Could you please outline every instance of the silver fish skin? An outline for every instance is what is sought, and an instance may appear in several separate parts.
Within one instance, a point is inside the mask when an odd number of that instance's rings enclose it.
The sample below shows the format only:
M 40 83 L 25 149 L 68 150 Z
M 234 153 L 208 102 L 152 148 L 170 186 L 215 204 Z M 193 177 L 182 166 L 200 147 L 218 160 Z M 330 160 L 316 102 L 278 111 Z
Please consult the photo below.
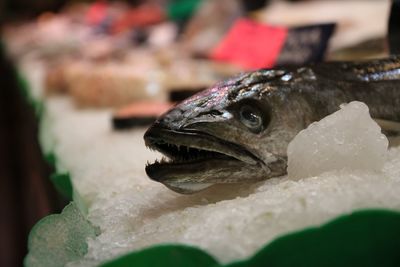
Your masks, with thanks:
M 146 166 L 146 173 L 152 179 L 162 183 L 176 192 L 188 194 L 202 190 L 214 184 L 227 183 L 250 183 L 286 174 L 287 164 L 287 146 L 297 133 L 312 123 L 338 110 L 341 104 L 356 100 L 368 104 L 372 118 L 400 122 L 400 56 L 389 57 L 391 58 L 358 62 L 340 62 L 324 63 L 295 68 L 282 68 L 262 70 L 243 74 L 229 80 L 220 83 L 185 100 L 160 117 L 144 134 L 145 145 L 164 154 L 166 158 Z

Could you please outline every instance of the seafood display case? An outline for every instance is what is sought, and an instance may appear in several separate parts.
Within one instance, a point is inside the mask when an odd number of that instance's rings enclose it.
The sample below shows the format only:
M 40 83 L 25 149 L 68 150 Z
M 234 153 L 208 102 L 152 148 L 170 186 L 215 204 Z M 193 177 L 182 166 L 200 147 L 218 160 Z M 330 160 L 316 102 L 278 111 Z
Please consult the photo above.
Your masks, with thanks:
M 69 202 L 61 213 L 44 216 L 31 230 L 27 241 L 28 251 L 23 266 L 357 266 L 398 266 L 400 241 L 400 150 L 397 146 L 400 129 L 400 97 L 397 88 L 400 78 L 400 59 L 396 54 L 397 30 L 395 25 L 398 1 L 258 1 L 252 5 L 245 1 L 205 0 L 127 2 L 121 1 L 72 1 L 56 11 L 47 11 L 27 21 L 6 23 L 2 28 L 4 53 L 12 60 L 19 87 L 34 110 L 39 124 L 39 143 L 45 160 L 54 167 L 54 172 L 49 178 L 56 189 Z

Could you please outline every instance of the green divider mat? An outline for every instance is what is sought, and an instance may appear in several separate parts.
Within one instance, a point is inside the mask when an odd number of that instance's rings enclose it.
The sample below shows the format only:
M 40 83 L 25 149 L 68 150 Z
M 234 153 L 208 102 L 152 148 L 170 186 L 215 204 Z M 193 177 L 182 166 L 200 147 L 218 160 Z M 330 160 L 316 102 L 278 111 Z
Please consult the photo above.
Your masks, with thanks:
M 343 216 L 319 228 L 312 228 L 299 232 L 284 236 L 274 241 L 264 248 L 249 260 L 228 265 L 230 267 L 263 266 L 290 267 L 288 266 L 305 267 L 315 266 L 334 267 L 339 266 L 343 267 L 394 266 L 400 266 L 400 213 L 383 210 L 363 210 L 350 215 Z
M 45 109 L 43 102 L 33 98 L 31 94 L 30 87 L 28 81 L 21 74 L 16 71 L 16 75 L 18 80 L 19 87 L 21 91 L 28 103 L 32 105 L 35 111 L 36 116 L 38 120 L 42 120 L 42 116 Z M 59 193 L 69 200 L 73 200 L 73 188 L 71 180 L 68 172 L 64 172 L 60 173 L 56 171 L 51 175 L 50 179 Z M 47 162 L 55 168 L 56 168 L 57 164 L 57 157 L 53 152 L 44 156 Z
M 59 193 L 69 200 L 73 200 L 73 186 L 68 172 L 59 172 L 56 170 L 55 172 L 51 174 L 50 179 L 55 187 Z M 57 158 L 55 154 L 54 153 L 50 153 L 45 156 L 46 161 L 55 168 L 56 168 L 57 164 Z
M 312 228 L 290 234 L 277 239 L 262 249 L 252 257 L 242 261 L 224 265 L 218 263 L 203 250 L 182 246 L 173 245 L 158 246 L 125 255 L 101 266 L 105 267 L 112 267 L 133 266 L 137 267 L 152 266 L 190 266 L 219 267 L 223 266 L 230 267 L 259 267 L 263 266 L 280 267 L 302 267 L 339 266 L 343 267 L 370 266 L 400 266 L 400 213 L 383 210 L 364 210 L 340 217 L 333 221 L 317 228 Z
M 193 267 L 202 267 L 213 266 L 218 263 L 215 259 L 202 250 L 191 247 L 180 245 L 163 245 L 150 248 L 134 253 L 126 255 L 102 265 L 102 267 L 114 267 L 137 266 L 155 267 L 159 266 L 170 267 L 184 267 L 188 266 Z

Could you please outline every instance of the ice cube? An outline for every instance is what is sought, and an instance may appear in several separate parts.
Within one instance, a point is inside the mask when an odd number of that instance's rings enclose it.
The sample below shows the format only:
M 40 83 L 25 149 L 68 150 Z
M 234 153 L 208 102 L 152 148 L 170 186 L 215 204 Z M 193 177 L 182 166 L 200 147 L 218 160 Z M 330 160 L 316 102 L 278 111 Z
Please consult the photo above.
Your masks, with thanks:
M 370 116 L 368 107 L 364 103 L 355 101 L 348 104 L 342 104 L 340 110 L 311 125 L 296 136 L 288 146 L 288 174 L 290 178 L 295 180 L 307 177 L 316 176 L 328 171 L 342 170 L 346 169 L 351 170 L 380 171 L 383 167 L 388 147 L 388 141 L 385 135 L 382 134 L 379 126 Z

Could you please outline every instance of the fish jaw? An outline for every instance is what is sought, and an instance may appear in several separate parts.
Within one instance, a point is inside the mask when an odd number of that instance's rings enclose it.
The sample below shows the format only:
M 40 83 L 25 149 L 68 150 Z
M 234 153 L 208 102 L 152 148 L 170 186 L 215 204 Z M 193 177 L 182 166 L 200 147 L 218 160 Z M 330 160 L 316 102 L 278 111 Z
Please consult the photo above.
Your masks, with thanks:
M 149 128 L 144 137 L 146 146 L 152 149 L 160 152 L 167 157 L 148 165 L 145 168 L 147 174 L 151 179 L 162 183 L 172 190 L 184 194 L 190 194 L 204 189 L 214 184 L 221 183 L 253 182 L 265 179 L 269 173 L 269 169 L 264 165 L 262 161 L 243 147 L 239 145 L 222 140 L 212 135 L 203 132 L 183 130 L 174 130 L 163 127 L 156 123 Z M 244 181 L 244 177 L 249 177 Z
M 220 158 L 220 159 L 213 158 L 211 159 L 196 160 L 183 163 L 155 163 L 146 166 L 146 173 L 151 179 L 162 183 L 170 189 L 178 193 L 185 194 L 192 194 L 207 188 L 215 184 L 226 183 L 234 183 L 243 182 L 243 177 L 252 177 L 247 182 L 253 182 L 265 179 L 266 174 L 263 168 L 257 166 L 249 165 L 240 161 Z

